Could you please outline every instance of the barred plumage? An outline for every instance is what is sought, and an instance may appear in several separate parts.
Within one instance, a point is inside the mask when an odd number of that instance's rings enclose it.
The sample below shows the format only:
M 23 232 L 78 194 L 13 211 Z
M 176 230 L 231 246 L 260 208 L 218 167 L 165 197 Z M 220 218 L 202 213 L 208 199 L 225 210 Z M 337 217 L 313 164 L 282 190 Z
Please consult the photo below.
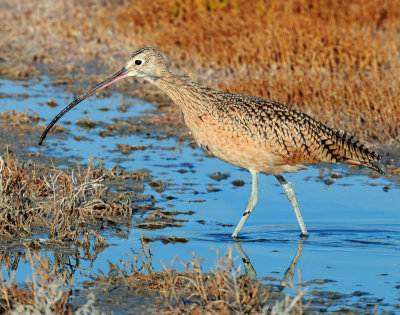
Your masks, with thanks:
M 285 172 L 298 170 L 304 168 L 302 164 L 325 163 L 344 163 L 365 166 L 384 174 L 380 167 L 375 163 L 381 159 L 379 154 L 367 148 L 348 132 L 333 129 L 306 114 L 285 105 L 269 99 L 223 92 L 204 87 L 184 77 L 170 75 L 155 83 L 170 96 L 175 103 L 180 106 L 184 115 L 185 121 L 198 143 L 210 153 L 231 164 L 269 174 L 279 175 Z M 258 156 L 262 152 L 273 160 L 268 163 L 262 163 L 262 159 L 252 165 L 248 163 L 252 153 Z M 255 152 L 248 147 L 250 139 L 255 144 L 259 145 L 260 149 Z M 244 140 L 236 143 L 228 141 L 237 135 Z M 236 156 L 248 150 L 247 157 L 241 157 L 238 162 Z
M 51 127 L 69 110 L 86 98 L 117 80 L 130 76 L 142 78 L 163 90 L 181 109 L 186 123 L 193 136 L 200 146 L 218 158 L 229 163 L 249 170 L 252 175 L 252 192 L 243 215 L 232 235 L 235 239 L 257 203 L 257 183 L 258 173 L 273 174 L 283 187 L 296 215 L 302 235 L 308 235 L 291 184 L 286 182 L 281 173 L 294 172 L 305 168 L 303 164 L 310 164 L 323 162 L 352 164 L 366 166 L 382 174 L 385 174 L 376 162 L 382 159 L 380 155 L 364 146 L 356 137 L 345 131 L 333 129 L 306 114 L 285 105 L 269 99 L 223 92 L 205 87 L 184 76 L 172 74 L 159 51 L 153 48 L 142 48 L 132 54 L 123 68 L 115 74 L 76 99 L 54 118 L 43 133 L 39 144 L 43 141 Z

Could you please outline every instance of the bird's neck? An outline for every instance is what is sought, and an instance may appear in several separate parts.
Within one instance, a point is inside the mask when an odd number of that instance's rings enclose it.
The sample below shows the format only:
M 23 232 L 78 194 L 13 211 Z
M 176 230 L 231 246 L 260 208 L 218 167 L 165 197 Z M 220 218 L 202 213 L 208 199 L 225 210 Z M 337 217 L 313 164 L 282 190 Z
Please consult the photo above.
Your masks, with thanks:
M 177 75 L 170 72 L 152 83 L 158 87 L 168 95 L 172 100 L 176 104 L 180 107 L 186 119 L 186 116 L 204 112 L 209 110 L 210 103 L 209 101 L 212 90 L 209 89 L 196 82 L 195 82 L 184 76 Z

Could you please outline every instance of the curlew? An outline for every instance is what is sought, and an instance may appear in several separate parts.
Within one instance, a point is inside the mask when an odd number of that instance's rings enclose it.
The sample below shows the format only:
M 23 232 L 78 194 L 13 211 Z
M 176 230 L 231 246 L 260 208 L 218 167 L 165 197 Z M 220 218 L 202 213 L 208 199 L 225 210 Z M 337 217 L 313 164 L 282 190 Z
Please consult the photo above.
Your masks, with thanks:
M 303 236 L 307 236 L 308 232 L 302 218 L 292 185 L 283 178 L 282 173 L 298 171 L 307 168 L 303 165 L 325 162 L 332 163 L 344 163 L 368 167 L 384 175 L 384 173 L 377 163 L 381 158 L 379 154 L 369 149 L 348 132 L 333 129 L 306 114 L 273 100 L 251 96 L 234 94 L 211 89 L 191 80 L 186 76 L 178 75 L 171 72 L 166 62 L 158 50 L 153 48 L 143 48 L 131 54 L 122 69 L 77 98 L 59 113 L 50 123 L 42 134 L 39 144 L 41 144 L 52 127 L 63 115 L 83 100 L 118 80 L 128 77 L 143 78 L 164 91 L 181 110 L 186 124 L 199 146 L 212 155 L 230 164 L 249 170 L 252 177 L 252 191 L 245 210 L 231 237 L 236 238 L 258 202 L 258 173 L 274 175 L 282 186 L 293 208 Z

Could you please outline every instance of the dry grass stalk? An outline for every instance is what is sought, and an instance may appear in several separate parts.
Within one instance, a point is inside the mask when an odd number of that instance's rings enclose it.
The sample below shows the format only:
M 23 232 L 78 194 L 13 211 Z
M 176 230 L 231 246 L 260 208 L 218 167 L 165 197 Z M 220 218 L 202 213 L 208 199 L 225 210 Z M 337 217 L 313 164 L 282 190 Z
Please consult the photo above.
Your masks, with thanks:
M 49 168 L 44 166 L 37 162 L 31 161 L 24 163 L 19 162 L 11 153 L 7 152 L 0 158 L 0 206 L 3 210 L 0 214 L 0 237 L 7 239 L 14 237 L 21 237 L 33 235 L 37 231 L 46 232 L 51 242 L 63 245 L 74 243 L 78 246 L 89 247 L 90 237 L 94 236 L 97 248 L 106 246 L 104 239 L 94 227 L 100 224 L 109 224 L 110 222 L 130 224 L 132 213 L 131 196 L 126 193 L 118 195 L 110 193 L 104 184 L 104 180 L 117 177 L 118 169 L 108 172 L 101 167 L 81 169 L 78 164 L 76 169 L 63 171 L 57 169 L 53 166 Z M 135 174 L 124 174 L 128 177 L 135 177 Z
M 287 312 L 282 314 L 303 314 L 309 305 L 304 306 L 302 299 L 304 291 L 301 287 L 297 289 L 293 287 L 297 292 L 296 296 L 292 297 L 266 289 L 260 282 L 251 279 L 246 275 L 242 275 L 240 266 L 236 268 L 231 248 L 222 256 L 217 251 L 217 257 L 214 269 L 207 273 L 202 270 L 202 260 L 192 253 L 193 259 L 186 263 L 181 263 L 184 267 L 184 271 L 178 271 L 174 265 L 179 258 L 175 257 L 170 266 L 166 266 L 160 271 L 154 271 L 152 264 L 151 245 L 145 243 L 143 236 L 139 253 L 132 250 L 132 255 L 128 255 L 128 262 L 120 261 L 122 267 L 110 263 L 110 272 L 108 276 L 100 278 L 101 286 L 109 288 L 121 285 L 121 281 L 136 295 L 154 293 L 159 295 L 164 306 L 173 314 L 262 314 L 277 314 L 282 311 Z
M 30 263 L 32 268 L 32 275 L 27 277 L 24 285 L 17 285 L 14 275 L 5 280 L 0 272 L 0 314 L 6 313 L 12 315 L 27 314 L 35 315 L 40 314 L 59 314 L 72 314 L 73 307 L 69 304 L 73 294 L 71 288 L 74 278 L 65 271 L 61 272 L 45 255 L 32 252 L 27 246 L 25 252 L 28 263 Z M 79 307 L 74 309 L 74 314 L 92 314 L 96 315 L 103 314 L 95 305 L 96 299 L 93 293 L 87 296 L 86 303 Z
M 38 123 L 39 119 L 38 115 L 34 110 L 18 111 L 12 110 L 8 110 L 1 113 L 0 114 L 0 118 L 2 119 L 2 123 L 6 124 L 10 127 L 15 127 L 19 128 L 33 125 Z
M 27 246 L 26 251 L 32 267 L 32 278 L 27 278 L 25 287 L 20 288 L 16 283 L 14 277 L 5 281 L 0 273 L 0 302 L 1 312 L 9 312 L 12 314 L 70 314 L 71 310 L 68 306 L 68 301 L 71 296 L 71 289 L 72 279 L 67 279 L 66 273 L 60 273 L 55 266 L 53 266 L 48 258 L 33 252 L 33 254 Z
M 141 246 L 138 253 L 132 250 L 132 255 L 128 254 L 128 263 L 126 263 L 121 260 L 121 264 L 127 269 L 125 270 L 130 270 L 130 272 L 134 272 L 136 274 L 145 274 L 149 275 L 153 274 L 153 269 L 151 249 L 151 245 L 147 245 L 141 232 Z
M 232 251 L 230 247 L 222 257 L 217 251 L 217 258 L 215 264 L 215 269 L 208 273 L 203 273 L 201 265 L 201 260 L 192 252 L 193 259 L 184 265 L 185 272 L 176 272 L 173 267 L 166 268 L 169 272 L 162 283 L 160 293 L 165 304 L 173 313 L 210 314 L 268 314 L 272 313 L 272 309 L 284 310 L 287 314 L 302 314 L 306 308 L 303 307 L 301 296 L 304 294 L 302 290 L 298 290 L 298 294 L 293 298 L 285 295 L 282 301 L 271 298 L 271 291 L 262 286 L 260 282 L 251 279 L 246 275 L 241 275 L 241 266 L 235 267 L 235 260 L 232 256 Z

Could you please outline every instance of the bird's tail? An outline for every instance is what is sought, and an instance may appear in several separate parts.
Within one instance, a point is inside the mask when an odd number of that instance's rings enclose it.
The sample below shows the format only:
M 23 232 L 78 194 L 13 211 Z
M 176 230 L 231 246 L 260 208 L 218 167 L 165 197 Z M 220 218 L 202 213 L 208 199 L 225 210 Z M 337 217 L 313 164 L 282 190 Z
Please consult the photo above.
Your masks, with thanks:
M 332 136 L 324 145 L 328 145 L 333 157 L 339 162 L 356 165 L 361 165 L 367 167 L 376 171 L 384 175 L 384 172 L 377 163 L 377 162 L 381 160 L 381 155 L 378 153 L 368 148 L 357 139 L 356 137 L 349 133 L 342 130 L 338 130 L 334 129 Z

